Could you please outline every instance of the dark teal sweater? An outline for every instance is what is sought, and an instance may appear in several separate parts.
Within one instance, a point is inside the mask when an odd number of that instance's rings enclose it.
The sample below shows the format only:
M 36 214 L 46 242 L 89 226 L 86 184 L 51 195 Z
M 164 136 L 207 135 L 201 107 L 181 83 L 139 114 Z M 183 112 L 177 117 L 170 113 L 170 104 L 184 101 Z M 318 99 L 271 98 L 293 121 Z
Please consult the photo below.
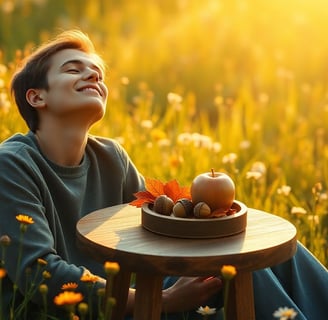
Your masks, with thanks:
M 47 261 L 46 270 L 51 273 L 51 278 L 46 282 L 49 288 L 49 305 L 53 304 L 53 297 L 59 293 L 63 284 L 69 282 L 75 282 L 79 284 L 78 290 L 87 296 L 86 287 L 79 280 L 85 268 L 98 275 L 103 275 L 103 265 L 95 262 L 81 253 L 76 247 L 75 234 L 76 223 L 83 216 L 92 211 L 102 208 L 128 202 L 134 198 L 133 193 L 143 188 L 143 179 L 122 147 L 113 140 L 90 136 L 86 147 L 86 151 L 81 165 L 74 167 L 65 167 L 56 165 L 45 158 L 42 154 L 33 133 L 30 132 L 26 135 L 17 134 L 0 144 L 0 235 L 8 235 L 11 239 L 11 243 L 7 250 L 5 265 L 8 275 L 4 280 L 5 305 L 12 296 L 13 281 L 17 281 L 21 293 L 25 292 L 25 271 L 27 267 L 31 268 L 33 275 L 37 269 L 37 259 L 41 258 Z M 16 218 L 19 213 L 33 217 L 34 223 L 29 225 L 24 235 L 22 257 L 18 272 L 16 272 L 19 248 L 20 225 Z M 36 294 L 32 301 L 37 304 L 41 303 L 40 295 Z

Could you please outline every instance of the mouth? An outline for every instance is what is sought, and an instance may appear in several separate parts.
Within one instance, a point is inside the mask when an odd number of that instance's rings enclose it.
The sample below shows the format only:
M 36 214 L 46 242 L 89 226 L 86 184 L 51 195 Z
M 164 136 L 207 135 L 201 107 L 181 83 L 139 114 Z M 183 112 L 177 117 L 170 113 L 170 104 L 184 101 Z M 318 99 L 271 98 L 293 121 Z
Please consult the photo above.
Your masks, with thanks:
M 83 92 L 91 92 L 96 93 L 102 97 L 103 95 L 101 91 L 98 87 L 94 86 L 86 86 L 84 87 L 83 87 L 79 89 L 78 90 L 78 91 Z

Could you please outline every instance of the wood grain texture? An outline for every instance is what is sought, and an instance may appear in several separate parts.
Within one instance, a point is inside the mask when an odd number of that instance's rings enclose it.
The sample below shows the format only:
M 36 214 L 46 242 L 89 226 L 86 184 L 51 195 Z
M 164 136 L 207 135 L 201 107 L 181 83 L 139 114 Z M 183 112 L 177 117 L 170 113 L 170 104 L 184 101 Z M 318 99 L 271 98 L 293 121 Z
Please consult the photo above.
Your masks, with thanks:
M 126 274 L 135 272 L 139 281 L 136 298 L 140 302 L 135 305 L 134 320 L 142 320 L 145 314 L 150 316 L 152 320 L 160 319 L 161 301 L 160 279 L 165 275 L 188 276 L 204 276 L 219 275 L 221 267 L 228 264 L 236 266 L 237 274 L 232 284 L 231 301 L 228 312 L 229 320 L 250 320 L 255 318 L 253 298 L 252 277 L 252 271 L 276 265 L 292 257 L 296 250 L 296 229 L 291 223 L 275 215 L 249 208 L 247 214 L 247 226 L 244 232 L 234 235 L 221 238 L 199 239 L 188 239 L 165 236 L 150 232 L 141 226 L 141 209 L 125 204 L 116 206 L 96 211 L 82 218 L 77 225 L 77 243 L 80 249 L 101 263 L 108 261 L 117 261 Z M 117 296 L 124 296 L 128 288 L 125 284 L 124 288 L 118 289 Z M 116 310 L 119 316 L 114 319 L 123 319 L 122 310 Z

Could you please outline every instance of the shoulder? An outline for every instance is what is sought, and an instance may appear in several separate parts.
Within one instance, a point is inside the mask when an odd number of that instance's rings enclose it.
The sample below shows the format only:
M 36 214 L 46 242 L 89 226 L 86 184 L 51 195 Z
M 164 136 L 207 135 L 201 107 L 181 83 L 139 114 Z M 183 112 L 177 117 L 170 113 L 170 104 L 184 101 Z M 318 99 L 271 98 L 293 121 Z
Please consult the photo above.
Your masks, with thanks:
M 106 154 L 109 156 L 119 156 L 124 158 L 128 158 L 127 152 L 126 151 L 119 142 L 113 139 L 102 137 L 90 135 L 89 134 L 87 146 L 87 151 L 89 151 L 97 153 L 98 155 L 102 154 Z
M 27 154 L 31 154 L 40 153 L 37 146 L 35 139 L 33 136 L 33 133 L 30 132 L 26 134 L 16 134 L 5 140 L 0 144 L 0 159 L 2 159 L 7 158 L 4 156 L 10 156 L 17 157 L 19 158 L 23 156 L 27 156 Z

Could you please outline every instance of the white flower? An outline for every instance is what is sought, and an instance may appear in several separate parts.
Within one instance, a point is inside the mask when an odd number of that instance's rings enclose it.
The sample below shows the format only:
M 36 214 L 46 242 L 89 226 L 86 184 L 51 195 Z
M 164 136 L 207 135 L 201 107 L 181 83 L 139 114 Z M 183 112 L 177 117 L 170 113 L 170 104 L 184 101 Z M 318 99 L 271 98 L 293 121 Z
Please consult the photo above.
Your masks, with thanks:
M 180 104 L 182 101 L 182 97 L 179 95 L 175 93 L 171 92 L 169 94 L 168 92 L 167 98 L 169 103 L 172 104 Z
M 297 312 L 292 308 L 285 307 L 281 307 L 273 313 L 273 315 L 275 318 L 279 318 L 281 320 L 290 320 L 295 318 L 297 314 Z
M 227 163 L 234 164 L 236 162 L 237 158 L 237 154 L 235 153 L 230 153 L 228 154 L 224 156 L 223 155 L 222 162 L 226 164 Z
M 304 208 L 300 207 L 298 207 L 294 206 L 293 208 L 292 206 L 291 213 L 292 214 L 297 214 L 295 215 L 300 214 L 306 214 L 307 212 Z
M 285 185 L 281 186 L 281 187 L 277 189 L 277 193 L 281 195 L 287 196 L 289 195 L 291 191 L 291 187 L 287 185 Z
M 150 120 L 142 120 L 141 123 L 141 127 L 145 128 L 146 129 L 151 129 L 153 126 L 153 122 Z
M 198 313 L 205 316 L 206 315 L 211 315 L 216 313 L 216 308 L 211 308 L 207 306 L 203 307 L 199 307 L 197 311 L 197 313 Z
M 248 171 L 246 174 L 246 179 L 251 179 L 258 180 L 262 177 L 262 173 L 261 172 L 253 171 Z

